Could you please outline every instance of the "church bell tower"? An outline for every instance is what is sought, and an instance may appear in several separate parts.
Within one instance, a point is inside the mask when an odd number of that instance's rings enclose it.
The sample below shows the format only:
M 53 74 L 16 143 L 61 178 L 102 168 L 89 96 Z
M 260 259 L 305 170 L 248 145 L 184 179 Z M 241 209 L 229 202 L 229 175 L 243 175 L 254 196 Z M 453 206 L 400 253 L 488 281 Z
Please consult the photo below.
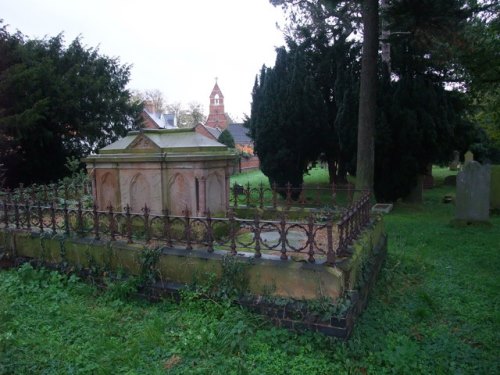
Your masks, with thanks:
M 215 84 L 210 95 L 210 99 L 209 114 L 205 126 L 214 128 L 218 128 L 223 130 L 228 127 L 227 120 L 225 115 L 224 102 L 224 97 L 218 85 L 217 78 Z

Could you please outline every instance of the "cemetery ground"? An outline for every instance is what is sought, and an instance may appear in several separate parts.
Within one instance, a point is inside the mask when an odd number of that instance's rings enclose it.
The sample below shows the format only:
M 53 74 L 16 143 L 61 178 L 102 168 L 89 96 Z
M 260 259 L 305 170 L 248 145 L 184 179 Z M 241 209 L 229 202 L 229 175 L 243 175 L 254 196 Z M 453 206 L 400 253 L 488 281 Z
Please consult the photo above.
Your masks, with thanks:
M 126 281 L 110 282 L 106 291 L 76 278 L 45 270 L 36 270 L 27 265 L 14 270 L 0 270 L 0 374 L 67 373 L 271 374 L 406 374 L 500 374 L 499 348 L 500 324 L 499 306 L 500 240 L 500 216 L 491 216 L 491 226 L 469 226 L 458 228 L 448 225 L 454 214 L 454 205 L 441 202 L 445 195 L 454 194 L 454 188 L 442 185 L 443 178 L 452 172 L 437 168 L 433 171 L 438 187 L 425 191 L 423 205 L 396 204 L 394 210 L 384 218 L 389 238 L 388 256 L 370 298 L 368 306 L 356 324 L 352 338 L 345 342 L 316 333 L 296 333 L 274 327 L 263 318 L 222 300 L 200 298 L 199 292 L 185 292 L 179 304 L 168 300 L 154 303 L 128 296 L 135 285 Z M 257 172 L 237 177 L 239 184 L 250 178 L 253 184 L 261 178 Z M 305 179 L 320 183 L 322 172 L 316 171 Z

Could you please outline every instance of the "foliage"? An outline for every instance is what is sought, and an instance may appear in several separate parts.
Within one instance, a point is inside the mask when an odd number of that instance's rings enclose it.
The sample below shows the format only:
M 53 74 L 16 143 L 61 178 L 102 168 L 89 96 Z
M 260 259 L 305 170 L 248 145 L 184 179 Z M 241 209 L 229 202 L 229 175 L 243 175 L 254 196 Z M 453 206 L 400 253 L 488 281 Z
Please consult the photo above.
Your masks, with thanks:
M 157 247 L 144 247 L 138 256 L 138 260 L 140 265 L 140 270 L 139 281 L 142 286 L 148 286 L 154 283 L 159 277 L 159 273 L 157 269 L 157 265 L 159 261 L 161 253 L 161 249 Z
M 471 122 L 467 120 L 467 98 L 459 91 L 450 91 L 445 89 L 449 82 L 463 80 L 463 71 L 457 67 L 457 58 L 456 47 L 459 43 L 463 32 L 467 14 L 459 2 L 454 0 L 422 1 L 405 0 L 391 3 L 386 14 L 386 20 L 391 30 L 397 30 L 390 39 L 392 80 L 387 74 L 382 76 L 379 104 L 379 116 L 377 126 L 375 172 L 375 193 L 378 200 L 385 201 L 393 201 L 407 196 L 416 184 L 418 175 L 424 175 L 428 166 L 433 163 L 447 164 L 451 157 L 453 150 L 458 150 L 463 154 L 480 135 Z
M 380 100 L 380 117 L 377 125 L 375 177 L 375 193 L 377 200 L 386 202 L 407 196 L 416 184 L 418 175 L 426 174 L 427 166 L 435 161 L 446 165 L 454 149 L 465 151 L 472 142 L 476 133 L 471 123 L 465 119 L 465 108 L 463 95 L 457 92 L 446 91 L 443 87 L 420 75 L 416 77 L 404 77 L 396 82 L 386 83 L 382 92 Z
M 235 142 L 233 137 L 227 128 L 219 135 L 218 140 L 219 142 L 225 145 L 230 148 L 235 148 Z
M 53 181 L 67 175 L 64 164 L 67 157 L 80 158 L 114 141 L 131 129 L 137 126 L 141 105 L 130 101 L 130 94 L 125 88 L 129 79 L 130 67 L 119 63 L 118 59 L 100 55 L 98 49 L 85 47 L 78 38 L 65 47 L 63 34 L 50 38 L 30 40 L 21 34 L 11 34 L 0 24 L 0 120 L 0 162 L 6 166 L 7 185 L 12 186 L 22 182 L 27 183 Z
M 385 200 L 393 200 L 403 197 L 414 187 L 418 174 L 423 172 L 429 163 L 448 163 L 453 149 L 464 152 L 470 147 L 479 160 L 495 160 L 500 157 L 498 142 L 498 69 L 498 2 L 466 0 L 399 0 L 388 2 L 380 14 L 389 36 L 385 41 L 390 47 L 390 74 L 385 64 L 379 66 L 378 114 L 375 136 L 375 188 L 377 195 Z M 370 137 L 356 131 L 355 121 L 374 120 L 374 115 L 357 117 L 358 94 L 359 68 L 356 63 L 360 57 L 357 39 L 351 37 L 361 29 L 360 15 L 368 8 L 360 7 L 363 2 L 348 2 L 333 0 L 271 0 L 273 4 L 283 8 L 287 17 L 287 24 L 284 31 L 288 42 L 292 41 L 309 51 L 308 69 L 316 78 L 327 107 L 329 130 L 320 136 L 326 143 L 322 148 L 325 160 L 329 161 L 331 177 L 345 179 L 346 170 L 354 174 L 353 164 L 357 161 L 364 165 L 373 155 Z M 357 150 L 368 154 L 356 157 L 356 138 L 368 142 Z M 360 114 L 370 107 L 364 100 L 359 106 Z M 364 29 L 363 36 L 376 35 L 376 31 Z M 373 91 L 367 99 L 376 98 Z M 342 71 L 349 72 L 346 77 L 342 77 Z M 429 102 L 428 97 L 434 98 L 436 103 Z M 376 68 L 373 60 L 368 66 Z
M 269 179 L 271 185 L 275 183 L 280 187 L 284 187 L 288 181 L 295 187 L 299 187 L 303 179 L 303 175 L 307 170 L 310 162 L 315 161 L 319 155 L 320 132 L 325 128 L 327 118 L 323 100 L 319 92 L 314 77 L 306 70 L 306 56 L 302 48 L 292 43 L 288 50 L 283 47 L 278 49 L 274 68 L 263 67 L 253 89 L 251 116 L 247 124 L 250 130 L 250 134 L 255 142 L 255 150 L 259 157 L 262 171 Z
M 357 322 L 353 335 L 346 343 L 315 333 L 299 334 L 272 326 L 262 318 L 237 307 L 205 299 L 193 293 L 185 294 L 179 305 L 169 301 L 154 304 L 142 301 L 115 299 L 72 276 L 67 276 L 46 270 L 35 270 L 26 264 L 17 270 L 1 270 L 0 278 L 0 373 L 110 373 L 233 374 L 360 374 L 494 374 L 500 371 L 498 358 L 499 316 L 498 274 L 500 259 L 497 249 L 500 242 L 500 217 L 492 217 L 492 228 L 469 227 L 457 229 L 447 225 L 455 210 L 452 205 L 441 203 L 442 195 L 454 193 L 452 187 L 441 186 L 443 178 L 452 173 L 444 168 L 433 170 L 438 187 L 426 192 L 424 205 L 397 204 L 392 212 L 384 217 L 390 240 L 388 256 L 366 310 Z

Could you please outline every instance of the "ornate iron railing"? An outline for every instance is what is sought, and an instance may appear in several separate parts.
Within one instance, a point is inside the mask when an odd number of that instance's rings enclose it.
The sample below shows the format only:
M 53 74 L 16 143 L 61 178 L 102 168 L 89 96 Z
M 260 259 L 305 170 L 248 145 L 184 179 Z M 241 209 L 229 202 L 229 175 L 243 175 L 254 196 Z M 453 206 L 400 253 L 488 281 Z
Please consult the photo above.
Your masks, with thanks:
M 48 205 L 52 202 L 59 200 L 62 201 L 78 201 L 84 199 L 85 196 L 92 197 L 92 188 L 90 182 L 72 183 L 59 182 L 59 183 L 44 185 L 36 185 L 36 184 L 26 187 L 21 183 L 18 188 L 11 189 L 7 189 L 0 191 L 0 200 L 26 202 L 24 201 L 37 202 Z
M 249 182 L 245 185 L 240 185 L 236 183 L 231 187 L 230 198 L 230 204 L 233 208 L 244 207 L 256 207 L 263 208 L 270 207 L 274 208 L 281 207 L 291 208 L 292 207 L 313 207 L 332 206 L 342 205 L 346 206 L 352 204 L 356 193 L 365 193 L 365 190 L 356 190 L 351 184 L 339 185 L 333 183 L 328 186 L 320 186 L 302 185 L 299 187 L 294 187 L 289 183 L 282 188 L 275 184 L 272 186 L 266 186 L 262 183 L 257 186 L 251 186 Z
M 227 217 L 213 217 L 209 211 L 204 217 L 192 217 L 186 210 L 183 216 L 171 215 L 166 211 L 160 215 L 151 215 L 149 207 L 145 206 L 140 214 L 131 212 L 131 208 L 127 205 L 124 211 L 117 212 L 110 206 L 105 210 L 98 210 L 95 205 L 90 209 L 84 207 L 82 201 L 77 201 L 76 205 L 70 207 L 65 200 L 61 205 L 52 202 L 48 204 L 30 200 L 4 199 L 0 201 L 1 219 L 1 227 L 70 236 L 86 237 L 116 241 L 153 243 L 171 248 L 195 249 L 203 249 L 209 252 L 223 250 L 235 255 L 239 253 L 252 253 L 256 259 L 268 255 L 279 255 L 280 259 L 286 260 L 291 256 L 296 256 L 309 262 L 314 262 L 320 259 L 333 266 L 337 258 L 347 256 L 348 247 L 370 220 L 370 195 L 364 192 L 361 197 L 346 209 L 339 218 L 329 215 L 318 217 L 311 214 L 305 221 L 289 221 L 284 213 L 278 220 L 264 220 L 257 213 L 253 219 L 236 218 L 233 210 L 229 211 Z

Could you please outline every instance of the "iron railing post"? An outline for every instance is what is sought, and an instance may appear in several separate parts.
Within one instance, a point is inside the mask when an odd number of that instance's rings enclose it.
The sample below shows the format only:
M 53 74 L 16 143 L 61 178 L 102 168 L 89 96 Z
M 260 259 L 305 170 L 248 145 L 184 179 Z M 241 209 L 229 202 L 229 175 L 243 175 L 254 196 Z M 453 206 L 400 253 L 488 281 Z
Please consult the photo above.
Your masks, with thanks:
M 170 248 L 174 247 L 172 243 L 171 228 L 169 213 L 169 210 L 165 208 L 164 213 L 164 237 L 166 242 L 166 246 Z
M 28 201 L 26 201 L 24 206 L 25 212 L 25 214 L 26 226 L 28 230 L 31 230 L 31 211 L 30 206 Z
M 207 209 L 206 216 L 207 225 L 206 223 L 207 235 L 207 250 L 210 254 L 214 251 L 213 244 L 214 240 L 213 235 L 212 220 L 211 213 L 210 209 Z
M 94 201 L 93 208 L 93 217 L 94 235 L 94 239 L 96 240 L 100 240 L 99 229 L 99 214 L 97 209 L 97 205 Z
M 188 250 L 192 250 L 191 238 L 191 234 L 190 215 L 189 217 L 190 213 L 188 208 L 186 205 L 186 209 L 184 211 L 185 217 L 184 215 L 185 223 L 184 222 L 185 226 L 186 246 L 187 251 Z
M 308 238 L 308 244 L 309 248 L 308 255 L 309 255 L 308 260 L 311 264 L 315 262 L 314 255 L 314 226 L 314 219 L 312 213 L 308 218 L 308 234 L 307 232 Z
M 77 204 L 77 233 L 79 237 L 83 237 L 84 235 L 84 228 L 83 217 L 82 206 L 82 202 L 79 200 Z
M 49 206 L 51 219 L 52 234 L 55 235 L 56 233 L 56 213 L 55 206 L 53 201 L 51 201 Z
M 286 223 L 285 216 L 282 212 L 280 222 L 280 232 L 281 250 L 281 254 L 280 259 L 283 260 L 287 260 L 288 258 L 286 248 Z
M 148 243 L 149 244 L 151 240 L 150 225 L 149 220 L 150 208 L 149 208 L 146 203 L 144 207 L 142 210 L 144 214 L 143 213 L 144 221 L 145 239 L 146 243 Z
M 69 214 L 67 202 L 65 199 L 63 204 L 64 218 L 64 223 L 65 233 L 68 237 L 70 234 L 70 229 L 69 218 Z
M 258 211 L 255 212 L 254 223 L 254 230 L 255 250 L 255 258 L 261 258 L 262 254 L 261 253 L 261 248 L 260 227 L 260 219 Z
M 130 207 L 128 203 L 125 208 L 126 226 L 126 233 L 127 243 L 130 244 L 133 242 L 132 239 L 132 223 L 131 218 Z
M 335 265 L 335 253 L 333 247 L 333 227 L 332 218 L 330 215 L 327 219 L 326 227 L 327 233 L 327 264 L 331 266 Z

